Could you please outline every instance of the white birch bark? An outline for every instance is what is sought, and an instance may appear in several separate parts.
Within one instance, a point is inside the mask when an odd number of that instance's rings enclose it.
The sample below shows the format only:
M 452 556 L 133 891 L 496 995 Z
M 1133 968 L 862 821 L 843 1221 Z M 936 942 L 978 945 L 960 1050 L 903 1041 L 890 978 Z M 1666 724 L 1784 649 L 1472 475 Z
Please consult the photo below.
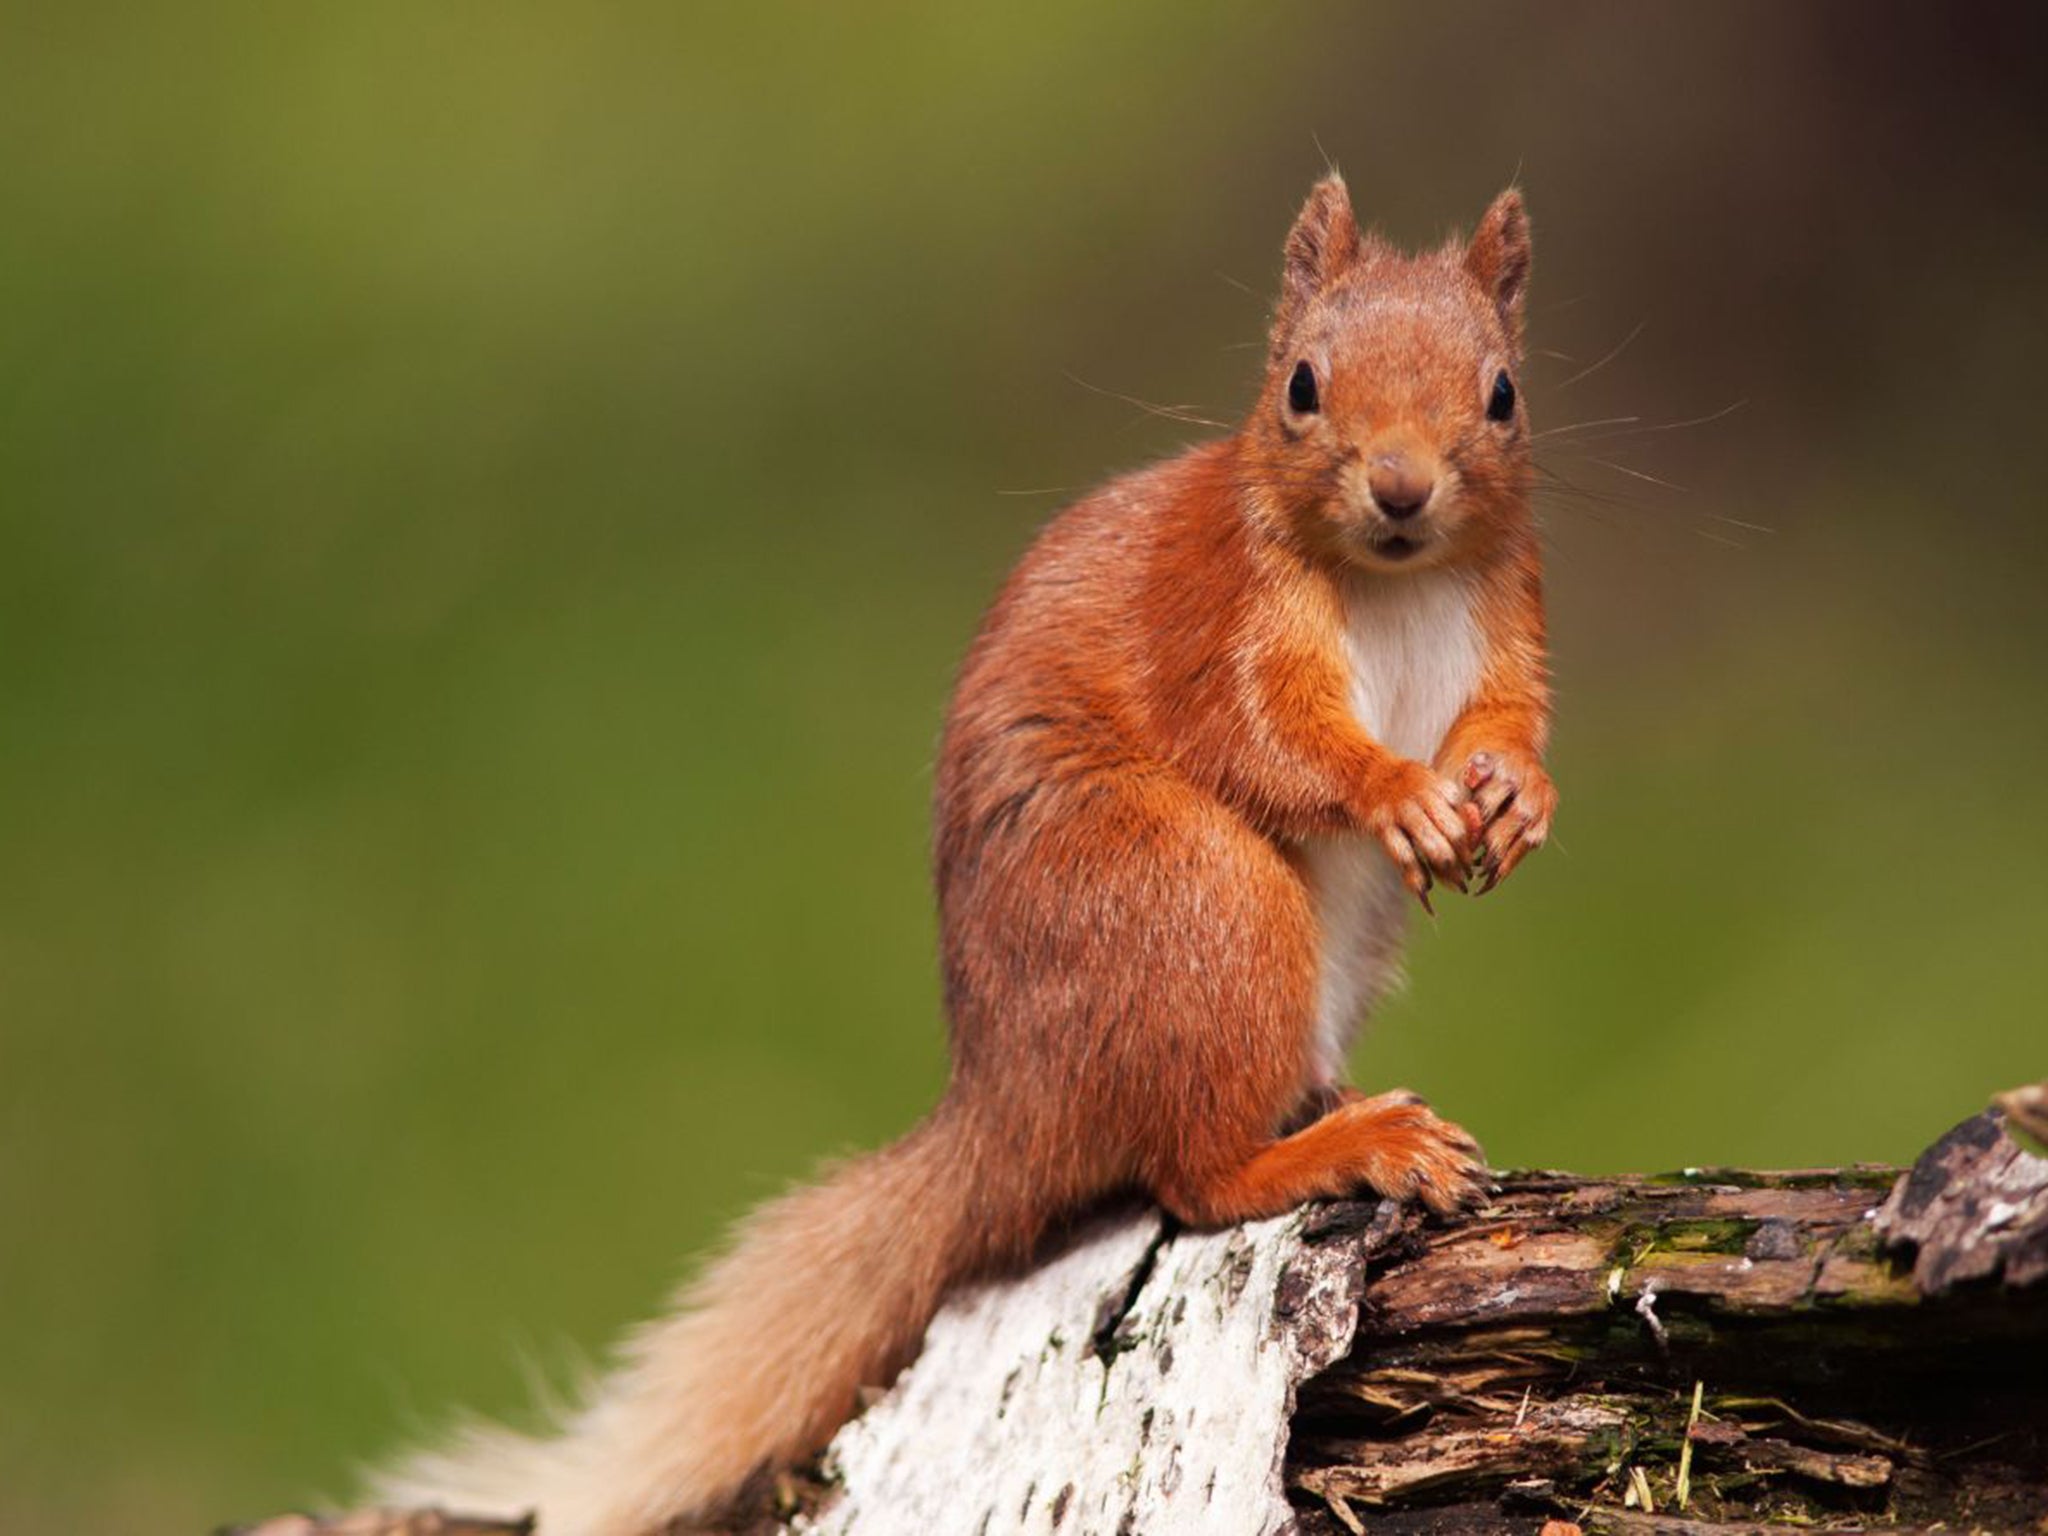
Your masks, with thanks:
M 839 1491 L 818 1515 L 796 1526 L 808 1536 L 1011 1536 L 1119 1536 L 1122 1532 L 1269 1536 L 1294 1526 L 1281 1476 L 1296 1385 L 1346 1352 L 1356 1325 L 1362 1267 L 1346 1244 L 1303 1244 L 1300 1213 L 1215 1234 L 1164 1233 L 1158 1215 L 1143 1212 L 1098 1225 L 1054 1260 L 1022 1279 L 979 1287 L 955 1297 L 932 1324 L 920 1357 L 883 1399 L 839 1434 L 826 1457 Z

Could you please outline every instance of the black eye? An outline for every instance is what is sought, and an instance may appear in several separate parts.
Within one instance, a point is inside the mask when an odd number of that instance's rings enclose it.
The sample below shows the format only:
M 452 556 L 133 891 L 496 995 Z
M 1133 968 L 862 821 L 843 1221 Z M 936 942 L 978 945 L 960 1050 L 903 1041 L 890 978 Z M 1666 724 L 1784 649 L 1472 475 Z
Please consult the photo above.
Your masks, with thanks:
M 1314 370 L 1305 360 L 1296 364 L 1289 381 L 1287 397 L 1289 408 L 1297 414 L 1313 414 L 1319 409 L 1319 394 Z
M 1516 398 L 1514 385 L 1505 371 L 1500 371 L 1496 376 L 1491 388 L 1486 413 L 1489 420 L 1496 422 L 1507 422 L 1513 415 Z

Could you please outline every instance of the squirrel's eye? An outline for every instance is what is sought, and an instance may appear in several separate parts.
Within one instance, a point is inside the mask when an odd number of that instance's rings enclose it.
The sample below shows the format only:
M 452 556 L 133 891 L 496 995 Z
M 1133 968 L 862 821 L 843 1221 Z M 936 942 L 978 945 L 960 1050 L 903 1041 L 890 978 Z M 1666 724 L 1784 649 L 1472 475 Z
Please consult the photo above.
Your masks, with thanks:
M 1492 385 L 1486 412 L 1488 419 L 1495 422 L 1507 422 L 1513 415 L 1516 398 L 1515 388 L 1505 370 L 1498 372 Z
M 1300 361 L 1296 365 L 1289 379 L 1287 398 L 1289 409 L 1298 414 L 1312 414 L 1319 409 L 1318 387 L 1314 371 L 1308 362 Z

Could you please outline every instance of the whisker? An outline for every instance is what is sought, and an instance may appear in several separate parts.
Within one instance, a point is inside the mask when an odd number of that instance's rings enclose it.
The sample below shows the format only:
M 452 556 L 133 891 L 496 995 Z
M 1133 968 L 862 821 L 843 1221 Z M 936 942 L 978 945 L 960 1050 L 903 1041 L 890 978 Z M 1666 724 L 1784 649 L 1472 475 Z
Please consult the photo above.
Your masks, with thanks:
M 1604 508 L 1589 498 L 1581 498 L 1585 504 L 1573 507 L 1573 512 L 1582 512 L 1603 528 L 1611 528 L 1616 525 L 1613 518 L 1604 514 Z M 1542 494 L 1565 500 L 1562 493 L 1547 488 Z
M 1746 406 L 1748 400 L 1739 400 L 1719 410 L 1705 415 L 1678 421 L 1646 424 L 1574 440 L 1568 446 L 1579 446 L 1649 435 L 1705 425 L 1723 419 Z M 1623 417 L 1604 422 L 1578 423 L 1568 427 L 1550 429 L 1531 435 L 1535 438 L 1607 425 L 1622 425 L 1641 420 L 1636 417 Z
M 1695 526 L 1690 530 L 1698 537 L 1721 546 L 1746 552 L 1748 547 L 1739 541 L 1716 533 L 1712 530 Z
M 1642 418 L 1638 415 L 1630 415 L 1584 421 L 1546 429 L 1531 434 L 1531 440 L 1536 441 L 1567 433 L 1595 428 L 1641 422 Z
M 1549 483 L 1539 487 L 1539 491 L 1580 498 L 1588 502 L 1636 512 L 1648 510 L 1641 501 L 1611 492 L 1595 490 L 1578 484 L 1553 470 L 1539 466 L 1538 471 Z
M 1640 322 L 1608 353 L 1593 364 L 1550 388 L 1559 392 L 1599 371 L 1617 358 L 1643 331 L 1647 322 Z
M 1747 399 L 1739 399 L 1718 410 L 1701 416 L 1645 427 L 1645 431 L 1666 431 L 1705 425 L 1724 419 L 1748 405 Z
M 1589 461 L 1609 469 L 1658 486 L 1681 493 L 1687 491 L 1685 487 L 1623 464 L 1594 456 L 1588 454 Z
M 1229 424 L 1195 414 L 1191 407 L 1161 405 L 1124 393 L 1091 383 L 1068 371 L 1063 371 L 1065 377 L 1071 382 L 1091 391 L 1117 400 L 1155 416 L 1187 424 L 1199 425 L 1220 430 L 1229 430 Z
M 1539 477 L 1538 494 L 1626 510 L 1637 513 L 1663 513 L 1669 510 L 1634 497 L 1590 489 L 1573 481 L 1548 464 L 1532 465 Z M 1776 529 L 1696 506 L 1687 517 L 1686 526 L 1695 536 L 1738 550 L 1748 550 L 1749 545 L 1700 525 L 1697 518 L 1746 532 L 1767 535 L 1775 534 Z M 1685 495 L 1685 488 L 1617 463 L 1588 456 L 1586 461 Z

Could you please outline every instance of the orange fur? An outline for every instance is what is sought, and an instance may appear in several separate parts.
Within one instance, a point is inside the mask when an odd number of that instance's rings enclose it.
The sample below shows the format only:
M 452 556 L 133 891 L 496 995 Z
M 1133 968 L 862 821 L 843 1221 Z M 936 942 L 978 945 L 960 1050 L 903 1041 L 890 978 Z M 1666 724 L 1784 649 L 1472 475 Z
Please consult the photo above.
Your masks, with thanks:
M 750 1472 L 815 1451 L 852 1409 L 861 1385 L 885 1382 L 907 1360 L 948 1285 L 1025 1262 L 1049 1229 L 1106 1196 L 1139 1192 L 1198 1225 L 1276 1214 L 1304 1200 L 1371 1188 L 1449 1208 L 1475 1189 L 1477 1146 L 1406 1093 L 1366 1099 L 1335 1084 L 1317 1032 L 1351 995 L 1331 988 L 1336 901 L 1316 859 L 1373 849 L 1358 910 L 1377 923 L 1376 870 L 1426 898 L 1433 881 L 1499 880 L 1546 834 L 1555 795 L 1541 767 L 1547 720 L 1541 596 L 1524 412 L 1490 420 L 1488 398 L 1519 360 L 1529 243 L 1518 194 L 1497 199 L 1470 245 L 1407 258 L 1357 228 L 1342 183 L 1319 183 L 1289 237 L 1265 386 L 1239 432 L 1101 488 L 1056 518 L 1005 585 L 966 657 L 947 724 L 936 787 L 936 870 L 953 1069 L 942 1104 L 909 1138 L 757 1213 L 670 1318 L 637 1339 L 622 1370 L 554 1443 L 486 1439 L 399 1486 L 405 1496 L 542 1508 L 543 1531 L 628 1536 L 714 1515 Z M 1406 756 L 1361 723 L 1368 709 L 1442 725 Z M 1371 676 L 1381 635 L 1434 681 Z M 1471 677 L 1429 650 L 1437 633 L 1476 648 Z M 1378 987 L 1395 935 L 1377 932 L 1358 963 Z M 1296 410 L 1289 384 L 1300 366 L 1314 370 L 1314 409 Z

